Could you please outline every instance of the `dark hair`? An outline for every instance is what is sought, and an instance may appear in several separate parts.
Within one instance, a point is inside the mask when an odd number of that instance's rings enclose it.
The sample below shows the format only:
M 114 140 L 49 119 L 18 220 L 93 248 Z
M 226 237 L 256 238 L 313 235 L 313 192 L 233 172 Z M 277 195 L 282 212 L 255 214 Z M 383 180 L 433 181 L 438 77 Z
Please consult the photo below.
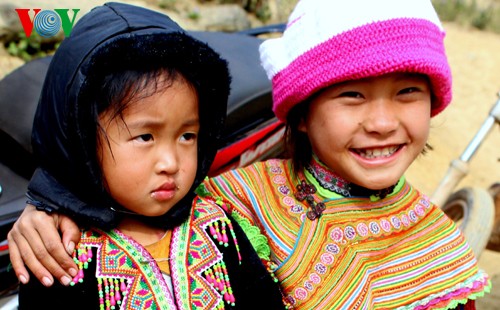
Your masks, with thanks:
M 289 112 L 287 116 L 285 135 L 285 150 L 292 160 L 293 172 L 296 174 L 309 164 L 312 157 L 312 147 L 309 138 L 306 133 L 303 132 L 298 129 L 300 123 L 306 119 L 311 101 L 311 98 L 294 106 Z
M 121 116 L 123 112 L 130 104 L 153 95 L 163 90 L 171 85 L 170 83 L 177 80 L 179 73 L 173 68 L 156 68 L 156 69 L 144 71 L 134 70 L 128 70 L 120 72 L 114 72 L 103 77 L 100 82 L 101 86 L 94 95 L 95 99 L 98 104 L 98 114 L 107 111 L 113 110 L 111 118 Z

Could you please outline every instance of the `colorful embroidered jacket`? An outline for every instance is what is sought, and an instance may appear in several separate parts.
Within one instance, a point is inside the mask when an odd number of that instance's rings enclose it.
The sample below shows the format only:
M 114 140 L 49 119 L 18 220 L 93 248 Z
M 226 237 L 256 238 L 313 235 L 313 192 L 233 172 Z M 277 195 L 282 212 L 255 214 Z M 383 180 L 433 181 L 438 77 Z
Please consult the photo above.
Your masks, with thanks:
M 402 179 L 392 194 L 377 201 L 366 198 L 348 198 L 328 192 L 323 188 L 314 194 L 315 201 L 324 203 L 326 207 L 319 218 L 311 220 L 306 216 L 309 206 L 295 198 L 296 186 L 305 178 L 305 172 L 297 177 L 291 175 L 291 162 L 286 160 L 271 160 L 227 173 L 211 179 L 208 189 L 222 195 L 237 208 L 231 210 L 233 215 L 242 217 L 258 226 L 267 236 L 270 242 L 272 257 L 278 265 L 275 271 L 290 304 L 299 309 L 452 309 L 466 304 L 474 306 L 473 300 L 489 291 L 490 285 L 487 275 L 478 269 L 477 261 L 462 235 L 452 221 L 424 195 L 418 192 Z
M 223 209 L 206 197 L 197 201 L 192 210 L 189 220 L 173 230 L 169 258 L 174 295 L 171 294 L 156 262 L 143 247 L 117 230 L 105 232 L 94 229 L 84 232 L 77 250 L 80 263 L 83 281 L 73 286 L 65 287 L 57 283 L 51 288 L 45 288 L 34 278 L 26 285 L 22 285 L 20 291 L 20 309 L 225 309 L 256 309 L 260 308 L 283 309 L 282 295 L 277 284 L 252 248 L 239 225 L 229 218 Z

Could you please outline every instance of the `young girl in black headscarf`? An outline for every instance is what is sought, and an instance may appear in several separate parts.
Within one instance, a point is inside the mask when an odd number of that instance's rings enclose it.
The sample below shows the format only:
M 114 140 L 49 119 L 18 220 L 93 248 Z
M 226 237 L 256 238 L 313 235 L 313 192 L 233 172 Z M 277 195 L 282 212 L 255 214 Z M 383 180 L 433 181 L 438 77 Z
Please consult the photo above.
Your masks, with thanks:
M 28 194 L 32 203 L 46 210 L 57 203 L 71 206 L 71 213 L 81 219 L 82 237 L 73 255 L 79 269 L 69 286 L 57 284 L 49 288 L 34 280 L 20 288 L 19 309 L 45 308 L 56 309 L 234 309 L 254 308 L 263 303 L 274 309 L 283 307 L 279 288 L 239 226 L 226 214 L 225 205 L 212 196 L 196 195 L 195 190 L 204 178 L 216 152 L 217 142 L 225 118 L 230 79 L 226 62 L 208 46 L 191 37 L 165 15 L 131 5 L 108 3 L 91 11 L 78 22 L 71 35 L 62 44 L 54 56 L 48 71 L 35 118 L 32 136 L 33 148 L 40 165 L 30 182 Z

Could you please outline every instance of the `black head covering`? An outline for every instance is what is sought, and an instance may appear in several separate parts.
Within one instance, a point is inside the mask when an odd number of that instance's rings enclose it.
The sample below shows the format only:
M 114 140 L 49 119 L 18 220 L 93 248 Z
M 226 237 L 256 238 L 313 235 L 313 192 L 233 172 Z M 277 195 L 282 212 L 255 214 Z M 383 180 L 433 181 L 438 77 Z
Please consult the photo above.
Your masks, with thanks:
M 69 37 L 62 42 L 50 64 L 37 109 L 32 134 L 32 146 L 39 165 L 29 184 L 28 195 L 41 206 L 48 206 L 71 216 L 81 223 L 108 229 L 116 225 L 121 213 L 111 210 L 116 204 L 105 190 L 96 154 L 97 120 L 98 108 L 96 102 L 88 99 L 92 97 L 93 88 L 104 75 L 119 70 L 143 70 L 163 68 L 173 68 L 184 76 L 196 89 L 199 99 L 200 132 L 198 142 L 198 168 L 196 178 L 189 194 L 185 197 L 165 215 L 155 218 L 143 218 L 151 223 L 167 228 L 173 227 L 186 219 L 194 196 L 194 190 L 204 179 L 215 156 L 226 113 L 230 79 L 226 61 L 208 46 L 190 36 L 166 15 L 140 7 L 118 3 L 108 3 L 93 9 L 78 21 Z

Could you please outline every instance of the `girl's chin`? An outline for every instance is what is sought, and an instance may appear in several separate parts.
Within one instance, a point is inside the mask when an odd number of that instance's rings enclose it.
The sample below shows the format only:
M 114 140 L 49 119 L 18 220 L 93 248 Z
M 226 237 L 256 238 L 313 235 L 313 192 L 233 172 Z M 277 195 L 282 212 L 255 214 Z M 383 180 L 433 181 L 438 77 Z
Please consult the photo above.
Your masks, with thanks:
M 394 178 L 388 179 L 384 178 L 383 180 L 374 180 L 367 182 L 366 181 L 360 182 L 361 184 L 354 182 L 357 185 L 372 190 L 381 190 L 390 187 L 394 185 L 398 182 L 400 178 Z
M 150 212 L 137 212 L 137 214 L 138 214 L 145 217 L 156 217 L 165 215 L 170 209 L 169 207 L 167 210 L 163 209 L 155 210 L 147 210 Z

